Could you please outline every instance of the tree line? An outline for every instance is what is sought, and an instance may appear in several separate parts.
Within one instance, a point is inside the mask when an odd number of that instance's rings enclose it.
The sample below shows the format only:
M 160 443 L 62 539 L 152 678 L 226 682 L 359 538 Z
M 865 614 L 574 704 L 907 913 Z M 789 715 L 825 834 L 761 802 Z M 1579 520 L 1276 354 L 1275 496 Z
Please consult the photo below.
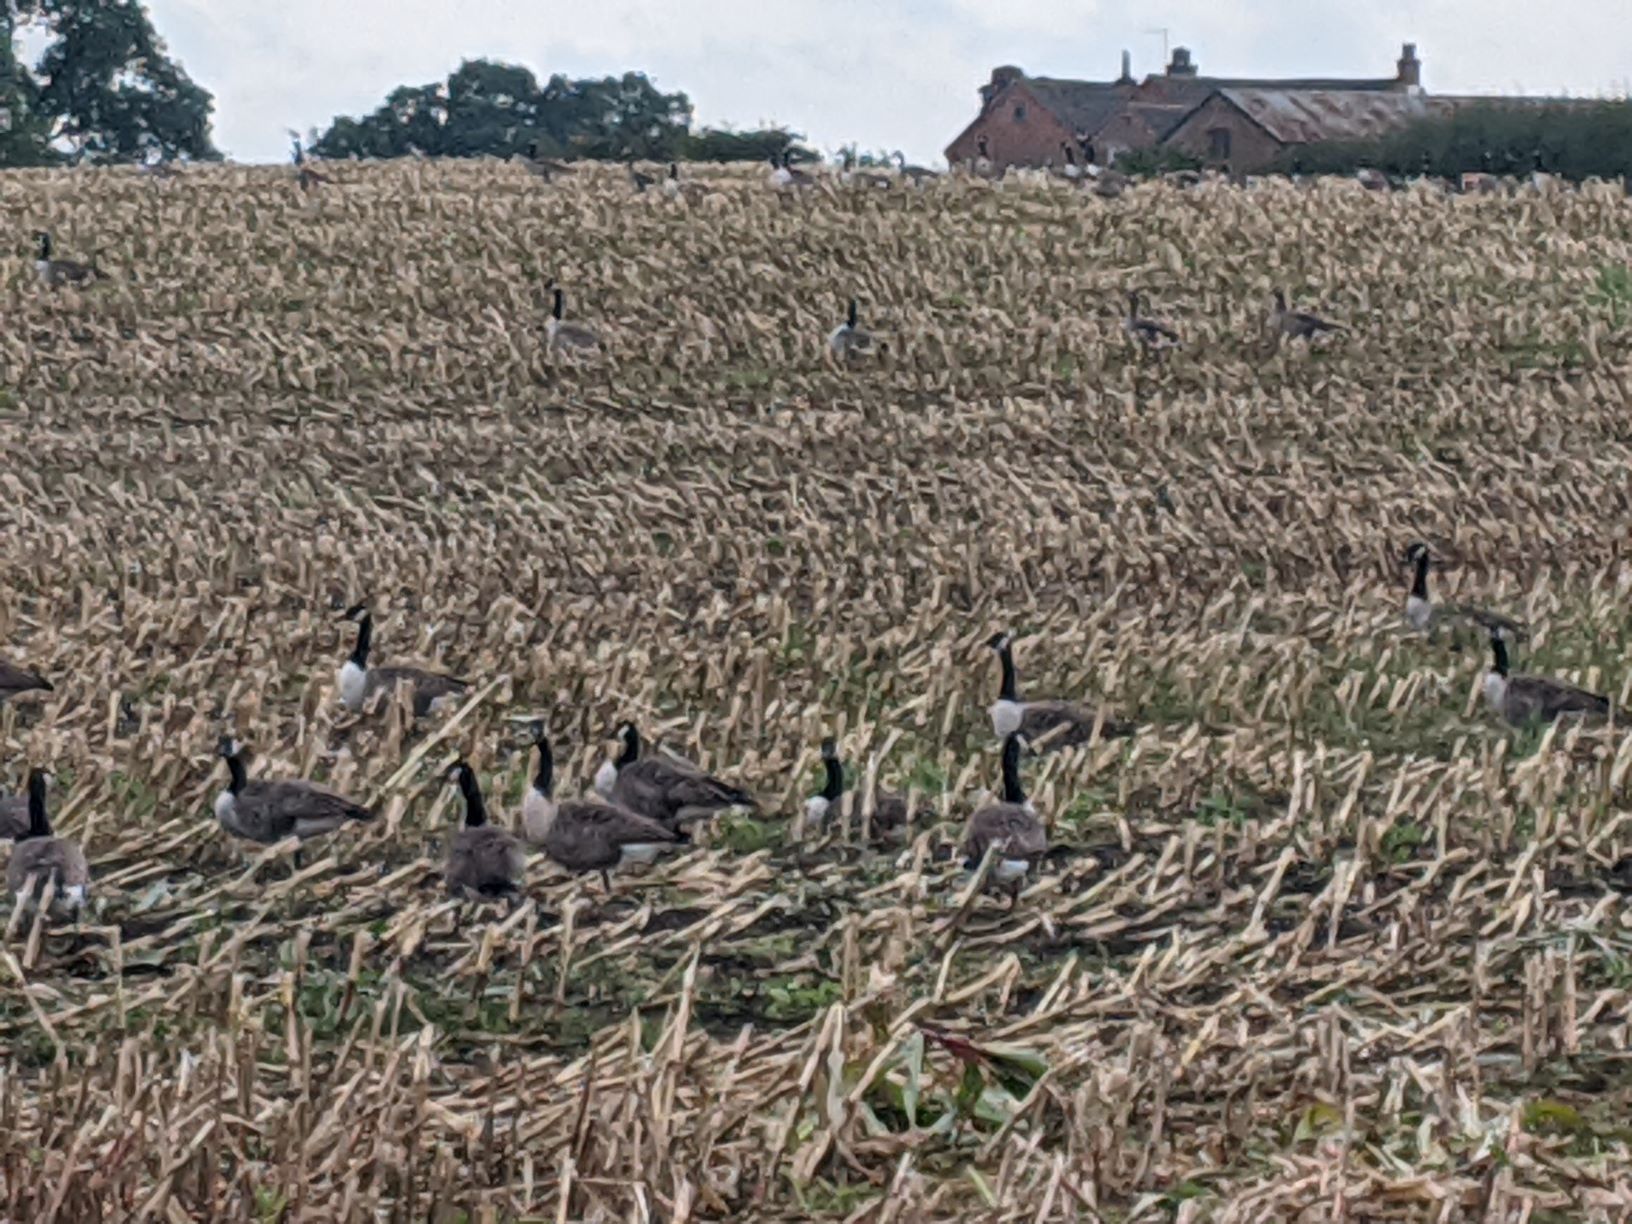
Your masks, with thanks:
M 325 158 L 391 158 L 412 155 L 439 157 L 511 156 L 530 152 L 550 158 L 735 161 L 767 159 L 792 149 L 797 157 L 809 155 L 796 147 L 797 135 L 779 127 L 752 130 L 692 129 L 693 108 L 685 92 L 662 92 L 642 73 L 575 79 L 556 73 L 542 83 L 524 66 L 479 59 L 465 61 L 442 82 L 395 88 L 378 109 L 362 117 L 339 116 L 311 142 L 311 151 Z
M 26 166 L 85 161 L 103 163 L 218 157 L 209 133 L 213 98 L 171 60 L 140 0 L 0 0 L 0 166 Z M 43 36 L 44 49 L 34 64 L 23 63 L 17 49 L 23 34 Z

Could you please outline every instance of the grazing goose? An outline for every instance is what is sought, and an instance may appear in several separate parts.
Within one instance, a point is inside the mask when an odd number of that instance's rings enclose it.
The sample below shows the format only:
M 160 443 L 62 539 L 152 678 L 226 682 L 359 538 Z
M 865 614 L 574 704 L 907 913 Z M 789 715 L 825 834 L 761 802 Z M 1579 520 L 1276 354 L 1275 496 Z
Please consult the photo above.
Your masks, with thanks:
M 601 342 L 598 333 L 587 325 L 564 321 L 564 291 L 552 281 L 546 283 L 546 289 L 552 293 L 552 310 L 545 327 L 548 346 L 552 349 L 589 350 L 597 348 Z
M 302 842 L 333 832 L 347 823 L 371 821 L 374 812 L 330 790 L 303 780 L 248 780 L 241 746 L 230 737 L 221 737 L 216 750 L 229 769 L 229 785 L 216 796 L 213 812 L 221 826 L 234 836 L 263 845 L 274 844 L 292 835 Z M 294 860 L 299 865 L 299 849 Z
M 1611 703 L 1607 697 L 1543 677 L 1511 674 L 1504 636 L 1499 629 L 1491 633 L 1493 663 L 1484 680 L 1484 693 L 1489 706 L 1510 724 L 1520 726 L 1536 723 L 1550 723 L 1561 717 L 1586 719 L 1607 718 L 1611 712 Z
M 821 754 L 825 772 L 824 785 L 821 791 L 806 800 L 805 809 L 807 820 L 817 827 L 824 827 L 828 821 L 838 816 L 844 788 L 844 771 L 834 738 L 828 737 L 822 741 Z M 889 834 L 905 828 L 910 824 L 910 815 L 906 799 L 898 794 L 876 791 L 873 798 L 871 825 L 874 833 Z M 852 812 L 859 823 L 863 814 L 859 809 Z
M 642 744 L 637 728 L 627 721 L 618 730 L 623 747 L 615 761 L 603 763 L 595 778 L 596 789 L 614 803 L 677 830 L 685 824 L 733 807 L 758 807 L 751 794 L 691 765 L 673 759 L 641 755 Z
M 1526 627 L 1521 623 L 1485 610 L 1461 604 L 1436 604 L 1431 601 L 1428 588 L 1428 573 L 1430 565 L 1430 551 L 1425 543 L 1417 541 L 1411 543 L 1405 551 L 1403 561 L 1414 567 L 1414 578 L 1405 606 L 1405 620 L 1412 629 L 1423 632 L 1446 620 L 1466 622 L 1490 632 L 1500 631 L 1506 638 L 1519 639 L 1525 636 Z
M 1330 322 L 1311 313 L 1290 310 L 1284 292 L 1278 289 L 1273 294 L 1273 308 L 1269 318 L 1269 324 L 1277 342 L 1284 338 L 1309 340 L 1322 333 L 1344 331 L 1342 325 Z
M 970 817 L 964 848 L 966 869 L 976 869 L 990 847 L 997 847 L 999 857 L 993 866 L 990 879 L 996 884 L 1006 887 L 1013 905 L 1033 865 L 1048 851 L 1047 831 L 1024 794 L 1020 779 L 1020 759 L 1025 737 L 1012 732 L 1005 738 L 1002 756 L 1003 793 L 1001 801 L 978 808 Z
M 53 685 L 39 674 L 0 660 L 0 702 L 28 691 L 53 691 Z
M 873 353 L 877 347 L 872 334 L 858 325 L 858 299 L 850 298 L 845 322 L 834 329 L 828 339 L 828 347 L 835 358 L 842 362 L 848 362 Z
M 459 786 L 465 805 L 465 822 L 451 843 L 444 870 L 444 878 L 451 894 L 466 899 L 490 899 L 518 894 L 525 869 L 525 855 L 519 843 L 510 833 L 489 823 L 484 801 L 474 771 L 461 759 L 448 769 L 446 780 Z
M 785 150 L 779 159 L 773 155 L 770 159 L 772 170 L 770 176 L 771 186 L 780 191 L 794 190 L 808 188 L 815 185 L 815 180 L 811 175 L 791 165 L 791 150 Z
M 1179 347 L 1181 343 L 1178 333 L 1171 328 L 1157 321 L 1139 316 L 1141 296 L 1137 289 L 1128 292 L 1129 312 L 1123 323 L 1124 331 L 1145 350 L 1156 351 Z
M 393 693 L 399 686 L 406 685 L 412 689 L 412 706 L 415 717 L 422 717 L 458 699 L 469 687 L 468 681 L 447 674 L 411 667 L 371 668 L 368 663 L 372 637 L 372 615 L 366 603 L 359 603 L 346 610 L 341 619 L 356 622 L 358 629 L 354 650 L 338 671 L 337 685 L 343 705 L 354 712 L 368 708 L 380 693 Z
M 88 866 L 84 854 L 76 842 L 53 835 L 46 808 L 46 788 L 49 777 L 44 771 L 36 769 L 30 772 L 27 797 L 28 825 L 14 846 L 7 872 L 7 886 L 13 896 L 21 896 L 32 878 L 34 904 L 43 893 L 49 881 L 55 884 L 53 908 L 75 912 L 82 908 L 87 898 L 90 880 Z
M 542 849 L 553 861 L 573 872 L 599 871 L 608 894 L 611 890 L 609 870 L 625 863 L 650 863 L 662 854 L 690 842 L 688 835 L 627 809 L 592 800 L 559 802 L 555 799 L 553 755 L 542 724 L 535 724 L 533 742 L 539 753 L 537 773 L 523 800 L 523 827 L 528 841 Z
M 1082 705 L 1064 701 L 1022 701 L 1018 694 L 1017 674 L 1013 659 L 1011 634 L 999 631 L 985 644 L 999 656 L 1002 672 L 999 698 L 988 710 L 995 733 L 1006 741 L 1018 731 L 1029 743 L 1051 748 L 1079 745 L 1090 741 L 1097 711 Z M 1107 718 L 1101 728 L 1101 738 L 1109 738 L 1132 735 L 1135 727 Z
M 529 143 L 525 152 L 518 159 L 529 173 L 547 182 L 558 176 L 565 176 L 574 173 L 574 167 L 568 163 L 539 156 L 537 141 Z
M 635 168 L 634 162 L 631 158 L 626 164 L 631 185 L 636 194 L 642 194 L 656 182 L 653 177 Z
M 53 288 L 66 284 L 80 284 L 94 280 L 107 279 L 107 274 L 100 270 L 94 261 L 88 264 L 69 260 L 52 258 L 53 242 L 50 234 L 44 231 L 37 231 L 35 237 L 37 245 L 36 274 L 41 283 L 47 287 Z

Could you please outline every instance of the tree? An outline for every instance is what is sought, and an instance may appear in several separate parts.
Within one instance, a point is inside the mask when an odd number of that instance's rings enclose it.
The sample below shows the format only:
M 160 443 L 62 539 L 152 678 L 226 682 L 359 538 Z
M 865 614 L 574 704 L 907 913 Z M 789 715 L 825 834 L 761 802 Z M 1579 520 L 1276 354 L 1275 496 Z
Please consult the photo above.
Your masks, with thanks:
M 0 104 L 12 111 L 10 133 L 0 132 L 0 164 L 36 164 L 66 157 L 102 163 L 181 158 L 211 159 L 219 157 L 209 137 L 213 98 L 170 59 L 140 0 L 5 0 L 0 55 Z M 32 71 L 15 57 L 19 24 L 46 33 L 50 40 Z
M 535 148 L 538 156 L 621 160 L 760 160 L 789 148 L 796 137 L 781 129 L 742 133 L 710 130 L 691 133 L 692 106 L 685 92 L 662 92 L 641 72 L 581 80 L 554 73 L 542 85 L 528 68 L 486 60 L 467 60 L 442 83 L 394 90 L 380 109 L 360 118 L 340 116 L 313 142 L 313 152 L 324 157 L 399 157 L 415 151 L 437 157 L 509 156 Z

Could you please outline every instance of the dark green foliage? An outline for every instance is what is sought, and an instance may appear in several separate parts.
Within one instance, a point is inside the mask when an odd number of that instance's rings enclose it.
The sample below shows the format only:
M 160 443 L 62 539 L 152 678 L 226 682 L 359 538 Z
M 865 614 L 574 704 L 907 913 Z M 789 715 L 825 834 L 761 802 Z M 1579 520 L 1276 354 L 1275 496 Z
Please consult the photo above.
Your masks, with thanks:
M 1359 142 L 1334 142 L 1291 149 L 1277 163 L 1278 170 L 1300 173 L 1350 173 L 1362 167 L 1373 167 L 1398 176 L 1428 174 L 1451 179 L 1468 172 L 1523 176 L 1537 170 L 1575 181 L 1632 174 L 1632 102 L 1559 102 L 1495 100 L 1459 108 L 1447 116 L 1420 121 L 1378 139 Z
M 340 116 L 312 143 L 312 152 L 327 158 L 392 158 L 416 153 L 441 157 L 512 156 L 532 149 L 541 157 L 616 160 L 763 160 L 788 148 L 797 137 L 779 128 L 744 133 L 711 129 L 691 133 L 691 103 L 684 92 L 663 93 L 643 74 L 630 71 L 618 77 L 572 79 L 557 73 L 541 85 L 526 67 L 483 60 L 467 60 L 445 82 L 396 88 L 378 110 L 359 118 Z
M 464 157 L 488 155 L 506 157 L 535 148 L 540 156 L 618 159 L 628 157 L 663 159 L 678 157 L 687 138 L 691 108 L 685 93 L 662 93 L 642 74 L 631 72 L 619 77 L 576 80 L 557 74 L 541 86 L 528 68 L 483 60 L 465 61 L 445 82 L 396 88 L 378 110 L 361 118 L 339 117 L 313 144 L 313 152 L 325 157 L 395 157 L 417 152 L 427 156 Z
M 10 111 L 10 131 L 0 132 L 0 165 L 42 164 L 63 158 L 108 163 L 181 158 L 216 159 L 210 135 L 211 96 L 170 59 L 139 0 L 18 0 L 1 15 L 0 103 Z M 32 71 L 16 59 L 15 38 L 20 24 L 47 32 L 51 40 Z
M 794 162 L 814 160 L 814 155 L 796 144 L 800 136 L 781 127 L 739 132 L 727 129 L 706 128 L 688 136 L 683 155 L 687 160 L 716 162 L 751 161 L 768 161 L 774 157 L 779 159 L 784 151 L 791 151 Z

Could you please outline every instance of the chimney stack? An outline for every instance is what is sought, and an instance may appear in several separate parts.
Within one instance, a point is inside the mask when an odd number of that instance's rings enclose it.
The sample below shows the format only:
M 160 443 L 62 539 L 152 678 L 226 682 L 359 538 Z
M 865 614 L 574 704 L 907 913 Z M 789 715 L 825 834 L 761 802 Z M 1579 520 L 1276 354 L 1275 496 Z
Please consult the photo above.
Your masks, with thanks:
M 1023 79 L 1024 73 L 1018 66 L 1005 65 L 993 68 L 989 84 L 980 88 L 983 107 L 989 106 L 999 93 L 1014 81 Z
M 1421 88 L 1421 63 L 1417 56 L 1417 48 L 1415 43 L 1404 43 L 1401 58 L 1397 62 L 1397 84 L 1399 88 L 1408 92 L 1419 92 Z
M 1193 77 L 1197 75 L 1198 69 L 1191 57 L 1190 51 L 1184 47 L 1178 47 L 1173 49 L 1171 61 L 1167 67 L 1167 75 L 1171 77 Z
M 1131 70 L 1131 53 L 1125 49 L 1121 52 L 1121 73 L 1117 83 L 1122 84 L 1134 84 Z

